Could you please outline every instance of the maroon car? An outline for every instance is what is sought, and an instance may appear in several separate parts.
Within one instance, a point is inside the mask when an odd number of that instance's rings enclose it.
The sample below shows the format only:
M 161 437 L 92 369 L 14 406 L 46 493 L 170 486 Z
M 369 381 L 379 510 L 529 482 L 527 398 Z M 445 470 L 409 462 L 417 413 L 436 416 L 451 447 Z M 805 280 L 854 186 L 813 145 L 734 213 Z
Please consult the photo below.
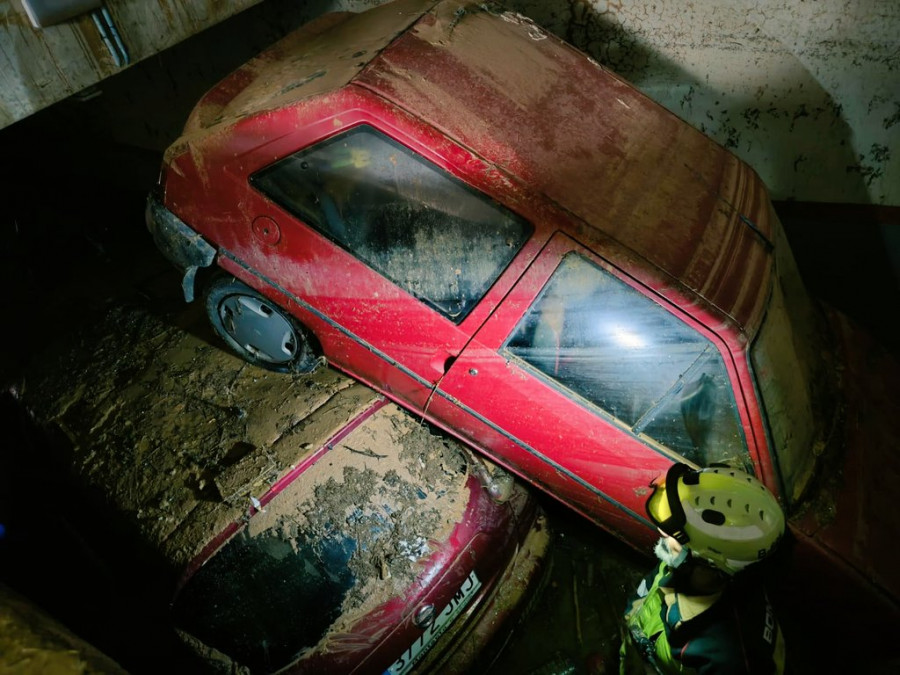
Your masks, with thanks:
M 116 308 L 74 340 L 77 345 L 31 371 L 23 400 L 33 420 L 54 443 L 80 497 L 67 505 L 69 522 L 90 529 L 76 547 L 59 547 L 74 557 L 87 541 L 109 570 L 128 576 L 157 595 L 132 611 L 141 616 L 153 616 L 173 598 L 167 620 L 193 652 L 210 665 L 234 672 L 362 673 L 469 672 L 474 662 L 494 656 L 542 581 L 550 538 L 543 513 L 529 492 L 500 470 L 368 388 L 329 368 L 310 375 L 281 375 L 253 367 L 182 328 L 138 308 Z M 170 670 L 196 672 L 172 662 Z
M 898 583 L 891 557 L 899 512 L 885 502 L 898 468 L 890 427 L 862 442 L 859 429 L 873 417 L 858 407 L 888 404 L 887 424 L 898 419 L 896 397 L 867 399 L 855 375 L 864 368 L 849 350 L 858 337 L 845 319 L 823 309 L 808 298 L 763 183 L 747 165 L 597 63 L 519 15 L 466 1 L 400 0 L 360 14 L 330 14 L 297 31 L 233 73 L 204 96 L 165 157 L 159 184 L 148 205 L 148 222 L 159 246 L 182 270 L 185 299 L 203 294 L 211 324 L 238 354 L 274 369 L 308 371 L 323 359 L 454 434 L 636 547 L 647 547 L 657 534 L 643 513 L 648 484 L 676 460 L 699 466 L 723 461 L 753 472 L 782 500 L 797 541 L 795 560 L 808 581 L 831 574 L 828 595 L 844 594 L 842 608 L 878 632 L 883 616 L 898 620 Z M 878 367 L 885 378 L 897 370 L 886 358 Z

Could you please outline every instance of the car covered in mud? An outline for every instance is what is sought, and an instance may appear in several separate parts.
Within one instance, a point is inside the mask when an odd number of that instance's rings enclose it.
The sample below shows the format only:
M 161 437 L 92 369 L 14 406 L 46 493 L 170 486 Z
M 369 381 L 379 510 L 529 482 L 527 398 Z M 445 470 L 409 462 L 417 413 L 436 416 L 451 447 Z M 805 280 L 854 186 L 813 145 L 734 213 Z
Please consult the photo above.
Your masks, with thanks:
M 97 531 L 83 540 L 113 549 L 117 563 L 107 563 L 107 569 L 130 569 L 155 594 L 169 586 L 167 620 L 198 660 L 218 672 L 333 672 L 350 673 L 469 672 L 473 663 L 494 653 L 542 581 L 550 537 L 542 511 L 528 491 L 504 473 L 372 390 L 329 368 L 310 375 L 275 374 L 252 366 L 181 327 L 136 307 L 115 307 L 42 368 L 29 373 L 27 391 L 16 394 L 41 436 L 47 439 L 81 496 L 67 500 L 71 520 Z M 154 614 L 148 604 L 135 612 Z
M 676 460 L 696 466 L 726 463 L 755 473 L 779 497 L 789 516 L 800 579 L 829 579 L 822 611 L 840 594 L 842 611 L 876 632 L 886 624 L 870 617 L 900 617 L 892 551 L 900 526 L 898 511 L 885 501 L 899 464 L 893 441 L 898 398 L 865 391 L 874 367 L 888 383 L 897 365 L 873 349 L 853 346 L 862 338 L 847 320 L 808 297 L 765 187 L 750 167 L 600 65 L 525 18 L 492 4 L 398 0 L 361 14 L 326 14 L 265 51 L 211 89 L 196 105 L 179 139 L 169 148 L 147 210 L 148 224 L 160 249 L 182 270 L 185 300 L 203 296 L 212 327 L 243 358 L 276 370 L 311 370 L 323 359 L 464 440 L 484 454 L 636 547 L 647 548 L 658 534 L 643 512 L 649 484 Z

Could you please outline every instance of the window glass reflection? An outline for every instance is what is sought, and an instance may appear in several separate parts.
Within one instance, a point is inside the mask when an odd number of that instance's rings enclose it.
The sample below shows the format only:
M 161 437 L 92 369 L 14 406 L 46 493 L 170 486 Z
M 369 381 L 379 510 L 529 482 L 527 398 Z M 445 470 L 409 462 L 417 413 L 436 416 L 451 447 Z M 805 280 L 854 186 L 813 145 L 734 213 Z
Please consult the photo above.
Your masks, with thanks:
M 530 225 L 484 195 L 480 194 L 369 126 L 361 126 L 288 157 L 250 177 L 253 185 L 279 204 L 346 249 L 415 297 L 419 298 L 453 321 L 460 322 L 493 284 L 531 234 Z
M 634 433 L 646 435 L 700 465 L 725 461 L 749 468 L 749 458 L 739 423 L 735 402 L 722 358 L 709 340 L 657 304 L 581 256 L 572 253 L 566 257 L 504 346 L 507 352 L 523 360 L 565 388 L 608 413 Z

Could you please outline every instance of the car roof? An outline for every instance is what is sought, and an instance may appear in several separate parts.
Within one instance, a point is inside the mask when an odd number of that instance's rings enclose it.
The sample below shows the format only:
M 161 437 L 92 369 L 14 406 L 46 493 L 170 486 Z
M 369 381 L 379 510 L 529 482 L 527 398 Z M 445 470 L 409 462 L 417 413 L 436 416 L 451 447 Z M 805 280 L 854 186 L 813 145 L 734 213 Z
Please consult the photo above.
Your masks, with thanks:
M 233 145 L 244 149 L 253 143 L 254 127 L 234 123 L 348 88 L 386 99 L 494 165 L 529 190 L 536 191 L 572 217 L 583 243 L 603 254 L 618 250 L 651 266 L 652 286 L 662 289 L 674 281 L 713 306 L 752 336 L 761 320 L 772 271 L 771 244 L 777 224 L 762 183 L 750 167 L 605 68 L 520 15 L 487 5 L 457 1 L 398 0 L 356 15 L 326 15 L 288 37 L 244 66 L 207 94 L 193 113 L 184 134 L 208 136 L 211 129 L 249 135 Z
M 434 0 L 401 0 L 363 13 L 339 12 L 324 14 L 294 31 L 243 65 L 211 89 L 198 103 L 185 126 L 186 135 L 286 106 L 340 89 L 353 80 L 366 65 L 434 4 Z

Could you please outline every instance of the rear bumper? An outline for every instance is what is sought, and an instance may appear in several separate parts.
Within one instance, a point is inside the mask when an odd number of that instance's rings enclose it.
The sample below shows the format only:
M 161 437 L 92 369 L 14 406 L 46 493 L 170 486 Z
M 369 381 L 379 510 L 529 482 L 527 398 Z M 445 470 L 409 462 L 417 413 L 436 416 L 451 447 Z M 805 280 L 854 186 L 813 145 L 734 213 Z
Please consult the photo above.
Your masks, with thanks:
M 469 610 L 469 616 L 460 617 L 449 632 L 443 636 L 440 646 L 432 651 L 415 669 L 416 673 L 462 674 L 470 672 L 474 663 L 488 663 L 499 655 L 518 622 L 537 598 L 549 571 L 549 559 L 547 555 L 552 536 L 545 513 L 537 511 L 530 528 L 509 564 L 499 577 L 490 596 Z
M 211 266 L 217 251 L 196 232 L 165 207 L 153 193 L 148 197 L 145 213 L 146 223 L 156 245 L 166 258 L 183 272 L 182 287 L 186 303 L 194 300 L 195 277 L 199 268 Z

